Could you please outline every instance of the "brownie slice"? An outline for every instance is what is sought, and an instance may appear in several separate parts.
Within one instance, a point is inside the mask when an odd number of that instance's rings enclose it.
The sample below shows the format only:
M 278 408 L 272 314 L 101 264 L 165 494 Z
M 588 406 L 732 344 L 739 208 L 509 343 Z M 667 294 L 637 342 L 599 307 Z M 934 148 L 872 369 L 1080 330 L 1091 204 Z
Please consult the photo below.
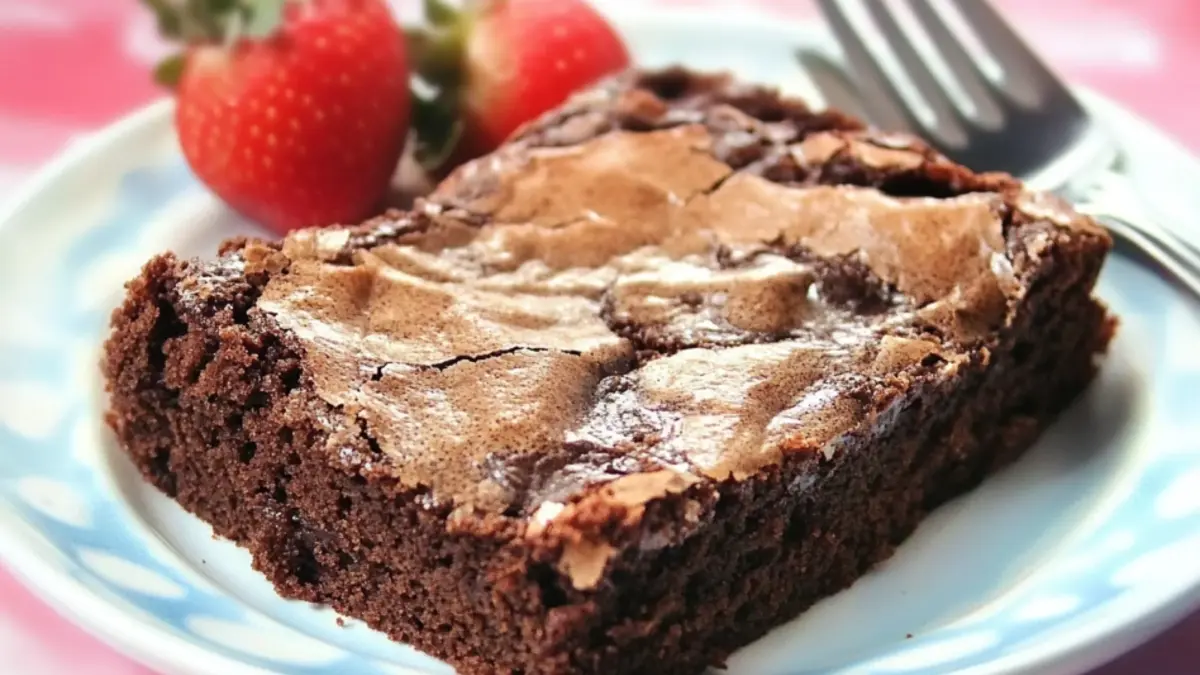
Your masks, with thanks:
M 151 259 L 116 313 L 104 364 L 112 399 L 111 426 L 147 479 L 253 554 L 254 563 L 286 597 L 324 603 L 454 664 L 463 673 L 697 673 L 854 580 L 892 553 L 928 512 L 1018 456 L 1089 383 L 1115 324 L 1090 293 L 1111 241 L 1092 221 L 1004 175 L 979 175 L 952 163 L 913 138 L 866 129 L 856 120 L 719 76 L 671 70 L 619 76 L 526 127 L 495 154 L 461 167 L 410 212 L 392 212 L 360 226 L 298 232 L 279 243 L 232 240 L 213 262 Z

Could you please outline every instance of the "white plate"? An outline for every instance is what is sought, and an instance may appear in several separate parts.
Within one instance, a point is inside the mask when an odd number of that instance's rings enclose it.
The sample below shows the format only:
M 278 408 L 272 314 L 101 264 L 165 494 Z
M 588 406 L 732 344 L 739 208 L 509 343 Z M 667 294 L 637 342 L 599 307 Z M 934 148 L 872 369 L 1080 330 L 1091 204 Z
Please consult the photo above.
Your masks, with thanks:
M 184 673 L 450 673 L 449 667 L 352 622 L 342 629 L 331 611 L 279 599 L 239 548 L 211 538 L 209 529 L 144 484 L 112 442 L 102 423 L 103 397 L 96 364 L 109 310 L 120 298 L 121 286 L 153 252 L 171 248 L 184 254 L 211 255 L 220 238 L 253 229 L 216 203 L 189 175 L 175 147 L 167 104 L 159 104 L 116 125 L 46 168 L 0 222 L 0 557 L 37 592 L 67 615 L 126 652 L 164 671 Z M 1200 426 L 1194 395 L 1200 388 L 1200 323 L 1195 302 L 1130 259 L 1115 256 L 1104 271 L 1100 291 L 1124 323 L 1098 382 L 1026 458 L 975 492 L 936 512 L 890 561 L 852 587 L 735 655 L 728 665 L 733 673 L 1074 673 L 1111 658 L 1181 616 L 1200 602 Z M 729 68 L 750 79 L 777 83 L 797 93 L 812 94 L 793 58 L 795 47 L 827 48 L 815 29 L 747 19 L 657 14 L 620 21 L 642 63 L 682 62 L 701 68 Z M 1193 186 L 1200 183 L 1200 166 L 1166 138 L 1113 104 L 1091 95 L 1087 100 L 1129 149 L 1131 172 L 1165 217 L 1181 223 L 1200 211 Z

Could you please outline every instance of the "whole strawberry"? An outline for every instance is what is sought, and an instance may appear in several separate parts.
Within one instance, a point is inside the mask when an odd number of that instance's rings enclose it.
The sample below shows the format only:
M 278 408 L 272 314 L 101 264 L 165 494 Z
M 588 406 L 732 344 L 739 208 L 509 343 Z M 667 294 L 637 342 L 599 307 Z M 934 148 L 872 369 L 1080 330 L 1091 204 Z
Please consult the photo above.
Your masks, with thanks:
M 159 67 L 160 79 L 177 87 L 176 123 L 182 150 L 195 174 L 233 208 L 279 232 L 307 226 L 354 222 L 373 214 L 384 197 L 404 146 L 410 115 L 410 88 L 403 35 L 383 0 L 144 0 L 157 12 L 162 32 L 185 43 L 183 54 Z
M 489 152 L 504 141 L 519 126 L 563 102 L 570 94 L 630 65 L 628 49 L 611 25 L 584 0 L 469 0 L 461 12 L 438 0 L 425 0 L 428 29 L 409 33 L 414 67 L 437 94 L 416 101 L 414 125 L 418 143 L 418 157 L 427 168 L 444 170 L 448 160 L 460 161 Z

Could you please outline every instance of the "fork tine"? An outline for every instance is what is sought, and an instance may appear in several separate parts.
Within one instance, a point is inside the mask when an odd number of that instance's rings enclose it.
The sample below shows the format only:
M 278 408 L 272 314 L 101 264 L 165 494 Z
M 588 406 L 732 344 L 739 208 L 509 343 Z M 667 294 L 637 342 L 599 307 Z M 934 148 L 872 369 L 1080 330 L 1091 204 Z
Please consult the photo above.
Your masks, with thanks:
M 916 18 L 928 34 L 932 42 L 976 109 L 976 115 L 984 121 L 1001 121 L 1004 116 L 995 93 L 995 87 L 980 67 L 979 61 L 968 52 L 961 39 L 950 27 L 939 11 L 932 5 L 937 0 L 913 0 L 911 4 Z
M 824 53 L 802 49 L 796 53 L 796 58 L 820 94 L 826 107 L 837 109 L 854 116 L 864 119 L 868 118 L 867 111 L 863 109 L 864 102 L 861 93 L 855 85 L 843 64 L 839 64 Z
M 986 0 L 974 0 L 955 4 L 959 12 L 975 32 L 979 39 L 1001 67 L 1007 83 L 1026 87 L 1036 99 L 1055 97 L 1072 98 L 1063 83 L 1029 47 L 997 10 Z
M 962 139 L 965 121 L 944 87 L 936 78 L 925 59 L 916 49 L 910 36 L 906 35 L 894 15 L 894 9 L 889 9 L 889 3 L 868 1 L 863 3 L 901 65 L 905 70 L 923 100 L 930 108 L 936 118 L 929 131 L 949 142 Z
M 899 130 L 903 129 L 918 134 L 922 132 L 923 124 L 867 46 L 859 32 L 852 24 L 838 0 L 818 0 L 819 6 L 829 26 L 834 33 L 856 78 L 857 89 L 862 97 L 870 120 L 880 126 Z

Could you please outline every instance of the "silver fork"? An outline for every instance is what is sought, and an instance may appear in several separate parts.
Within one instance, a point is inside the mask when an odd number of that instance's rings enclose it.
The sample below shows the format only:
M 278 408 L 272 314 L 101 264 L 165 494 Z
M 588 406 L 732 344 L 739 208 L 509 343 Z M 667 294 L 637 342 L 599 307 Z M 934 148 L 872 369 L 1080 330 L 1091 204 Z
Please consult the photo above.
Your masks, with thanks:
M 932 0 L 861 0 L 852 4 L 865 10 L 856 18 L 847 0 L 818 0 L 822 11 L 840 43 L 871 121 L 892 128 L 904 128 L 922 137 L 948 157 L 972 169 L 1004 171 L 1021 178 L 1034 189 L 1054 191 L 1105 224 L 1114 236 L 1139 250 L 1200 297 L 1200 248 L 1153 220 L 1128 178 L 1121 174 L 1124 153 L 986 0 L 967 0 L 954 6 L 1001 72 L 998 77 L 991 75 Z M 911 19 L 928 35 L 924 46 L 936 51 L 959 90 L 957 97 L 940 81 L 910 31 L 904 29 L 897 10 L 906 5 Z M 881 52 L 863 19 L 869 19 L 892 53 Z M 905 89 L 888 71 L 888 63 L 899 67 L 911 85 Z

